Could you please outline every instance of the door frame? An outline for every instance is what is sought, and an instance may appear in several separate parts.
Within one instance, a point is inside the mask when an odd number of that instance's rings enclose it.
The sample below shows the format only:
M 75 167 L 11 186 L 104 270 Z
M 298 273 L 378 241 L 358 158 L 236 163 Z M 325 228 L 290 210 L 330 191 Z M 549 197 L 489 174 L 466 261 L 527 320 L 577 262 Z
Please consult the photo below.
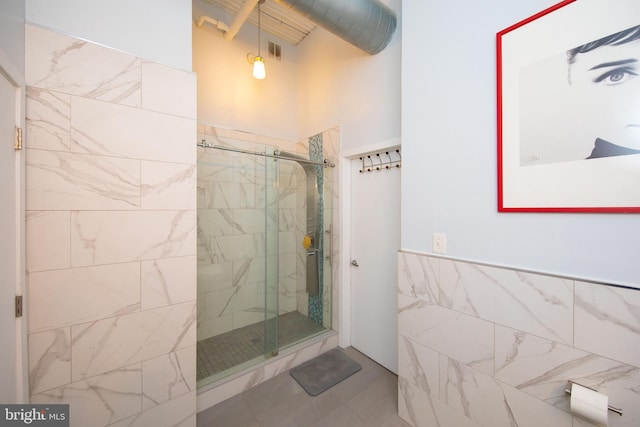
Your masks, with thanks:
M 402 146 L 400 137 L 346 150 L 341 153 L 340 160 L 339 180 L 340 184 L 339 203 L 341 230 L 341 237 L 339 245 L 340 256 L 339 277 L 340 282 L 339 295 L 339 310 L 338 343 L 340 347 L 345 348 L 351 345 L 351 267 L 350 269 L 352 236 L 351 222 L 352 218 L 351 207 L 352 186 L 351 173 L 351 161 L 371 152 L 381 151 Z
M 16 68 L 3 49 L 0 48 L 0 72 L 16 89 L 16 125 L 23 130 L 23 149 L 16 152 L 16 180 L 18 184 L 16 191 L 17 208 L 16 219 L 16 226 L 18 237 L 16 244 L 17 251 L 16 256 L 16 295 L 23 295 L 23 316 L 16 321 L 16 386 L 16 403 L 29 403 L 28 360 L 28 346 L 27 325 L 28 305 L 25 245 L 25 178 L 26 124 L 25 115 L 26 85 L 24 75 Z

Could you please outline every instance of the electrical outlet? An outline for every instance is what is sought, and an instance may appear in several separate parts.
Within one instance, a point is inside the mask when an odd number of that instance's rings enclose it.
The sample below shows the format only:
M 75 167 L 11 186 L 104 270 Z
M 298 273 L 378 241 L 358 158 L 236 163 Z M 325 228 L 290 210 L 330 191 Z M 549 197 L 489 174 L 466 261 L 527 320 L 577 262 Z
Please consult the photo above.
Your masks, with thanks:
M 433 253 L 446 254 L 446 234 L 442 233 L 433 233 L 433 238 L 432 243 L 433 249 Z

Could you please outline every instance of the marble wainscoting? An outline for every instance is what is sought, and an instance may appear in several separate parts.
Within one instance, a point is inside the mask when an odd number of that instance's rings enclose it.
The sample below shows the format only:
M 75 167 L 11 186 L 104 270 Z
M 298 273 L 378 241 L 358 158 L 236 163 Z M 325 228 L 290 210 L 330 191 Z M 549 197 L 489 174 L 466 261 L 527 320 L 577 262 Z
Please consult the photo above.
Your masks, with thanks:
M 569 379 L 594 388 L 609 396 L 610 405 L 623 408 L 624 416 L 609 412 L 609 426 L 628 427 L 640 425 L 640 326 L 640 291 L 636 290 L 471 263 L 400 251 L 398 258 L 399 384 L 399 415 L 413 426 L 522 426 L 587 427 L 593 424 L 570 414 L 569 399 L 564 390 Z
M 195 75 L 38 27 L 26 25 L 26 251 L 28 275 L 29 373 L 31 403 L 69 403 L 71 427 L 132 426 L 195 426 L 196 398 L 196 166 Z

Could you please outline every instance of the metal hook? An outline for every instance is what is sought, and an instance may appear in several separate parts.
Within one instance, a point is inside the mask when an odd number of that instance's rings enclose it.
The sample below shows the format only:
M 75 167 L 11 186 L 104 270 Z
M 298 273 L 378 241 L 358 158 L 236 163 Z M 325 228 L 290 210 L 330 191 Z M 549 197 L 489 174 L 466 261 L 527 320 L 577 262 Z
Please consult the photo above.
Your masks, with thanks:
M 370 172 L 372 169 L 370 168 L 373 168 L 373 160 L 371 159 L 371 155 L 368 155 L 367 158 L 369 159 L 371 166 L 371 167 L 366 170 Z

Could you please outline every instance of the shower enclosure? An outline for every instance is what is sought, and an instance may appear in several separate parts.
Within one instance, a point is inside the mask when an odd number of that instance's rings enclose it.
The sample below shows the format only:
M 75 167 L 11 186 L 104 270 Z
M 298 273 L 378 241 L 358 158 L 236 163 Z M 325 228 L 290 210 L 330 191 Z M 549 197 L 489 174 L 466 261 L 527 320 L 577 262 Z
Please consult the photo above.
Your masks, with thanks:
M 198 277 L 197 370 L 198 388 L 206 385 L 277 355 L 282 350 L 331 328 L 331 276 L 330 271 L 331 197 L 322 197 L 331 193 L 332 167 L 322 157 L 322 135 L 309 138 L 309 144 L 298 144 L 269 140 L 268 144 L 258 143 L 258 136 L 234 132 L 231 137 L 220 137 L 221 130 L 203 126 L 198 151 Z

